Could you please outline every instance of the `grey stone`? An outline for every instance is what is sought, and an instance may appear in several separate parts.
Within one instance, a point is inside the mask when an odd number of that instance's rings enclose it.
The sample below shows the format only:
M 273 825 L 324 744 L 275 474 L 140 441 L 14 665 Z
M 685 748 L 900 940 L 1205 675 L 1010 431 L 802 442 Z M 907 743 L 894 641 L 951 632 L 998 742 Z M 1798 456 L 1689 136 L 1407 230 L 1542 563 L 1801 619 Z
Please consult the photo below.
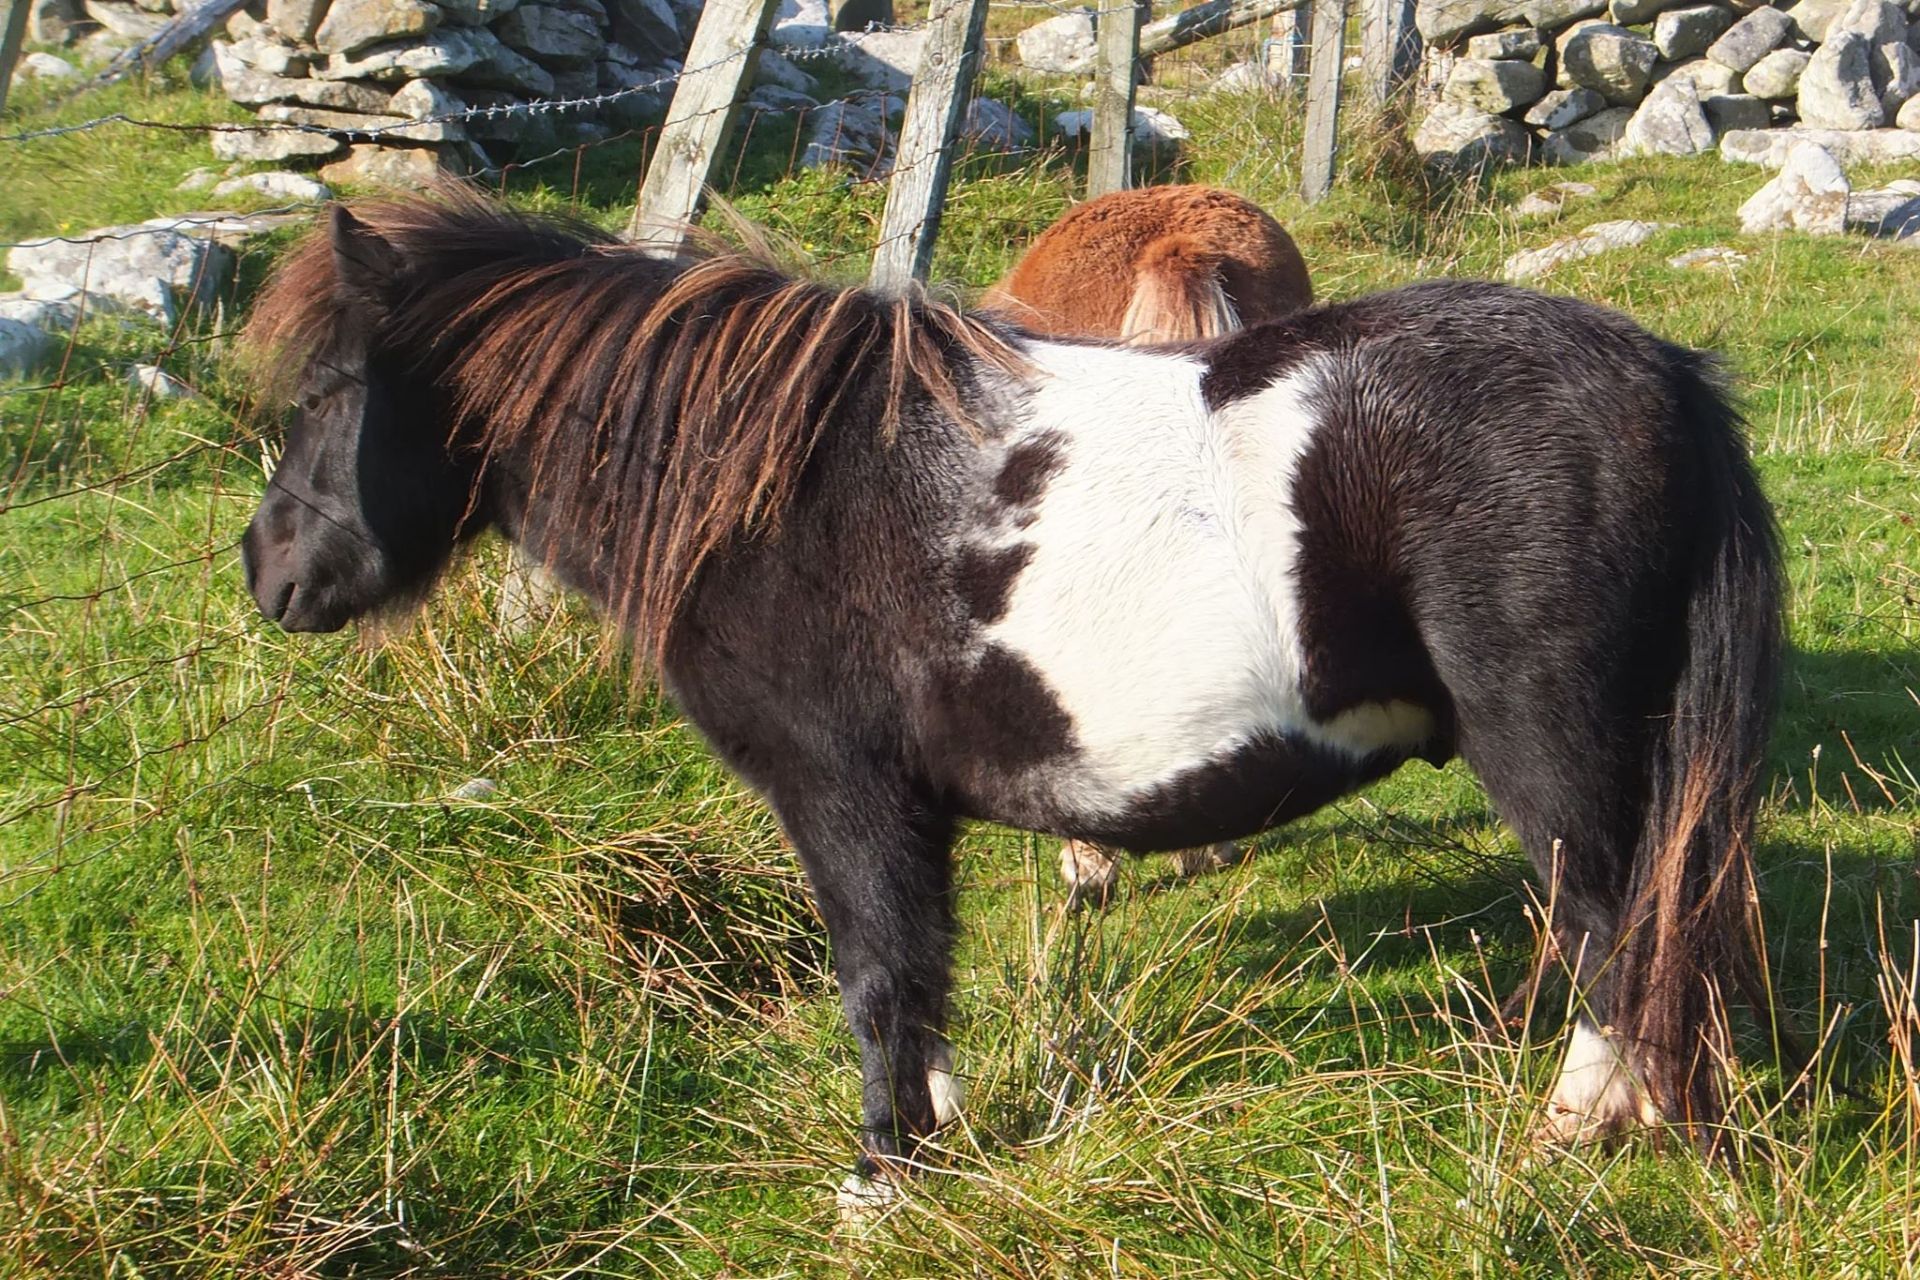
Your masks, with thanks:
M 344 146 L 339 140 L 328 135 L 285 129 L 240 129 L 222 129 L 212 134 L 211 147 L 216 158 L 227 161 L 253 161 L 276 162 L 305 157 L 329 157 L 339 154 Z
M 54 353 L 55 342 L 53 336 L 44 330 L 12 319 L 0 318 L 0 379 L 13 379 L 24 378 Z
M 774 46 L 805 49 L 823 47 L 831 38 L 833 33 L 827 0 L 782 0 L 770 33 L 770 39 Z
M 105 298 L 169 323 L 178 318 L 180 305 L 211 304 L 232 273 L 233 254 L 206 233 L 191 233 L 150 223 L 107 226 L 76 237 L 29 242 L 9 251 L 7 268 L 21 279 L 27 297 L 69 301 L 83 294 Z
M 132 4 L 116 3 L 111 0 L 84 0 L 85 15 L 121 41 L 132 43 L 152 39 L 166 24 L 167 18 L 145 12 Z
M 391 144 L 398 141 L 417 142 L 457 142 L 465 139 L 464 129 L 459 122 L 416 123 L 395 116 L 335 111 L 284 104 L 269 104 L 258 112 L 263 121 L 304 126 L 340 134 L 346 141 L 359 141 L 371 137 Z
M 1528 125 L 1551 130 L 1563 129 L 1598 112 L 1606 106 L 1605 98 L 1593 91 L 1583 88 L 1553 90 L 1545 95 L 1528 110 L 1523 118 Z
M 1811 58 L 1811 53 L 1789 49 L 1777 49 L 1764 57 L 1744 74 L 1741 81 L 1746 92 L 1763 99 L 1782 100 L 1795 98 L 1802 75 Z
M 1035 141 L 1035 133 L 1031 125 L 1014 113 L 1007 104 L 992 98 L 975 98 L 969 102 L 962 123 L 962 133 L 981 149 L 998 152 L 1013 152 L 1024 149 Z
M 832 0 L 830 7 L 832 26 L 838 32 L 862 32 L 874 27 L 889 27 L 895 24 L 896 18 L 892 0 Z
M 27 39 L 34 44 L 65 45 L 79 33 L 77 29 L 85 17 L 78 0 L 31 0 L 28 12 Z
M 1646 91 L 1659 53 L 1653 43 L 1623 28 L 1609 24 L 1594 24 L 1579 31 L 1567 42 L 1562 52 L 1563 67 L 1575 85 L 1592 89 L 1615 105 L 1637 103 Z
M 1814 234 L 1839 234 L 1844 231 L 1850 186 L 1838 161 L 1824 148 L 1802 140 L 1790 145 L 1781 171 L 1751 196 L 1739 209 L 1742 229 L 1750 233 L 1795 229 Z
M 229 44 L 227 51 L 231 59 L 252 68 L 271 75 L 295 78 L 304 77 L 311 61 L 308 55 L 288 42 L 270 37 L 264 33 L 257 33 Z
M 489 30 L 476 29 L 465 33 L 477 58 L 466 70 L 450 77 L 457 85 L 503 90 L 534 98 L 552 97 L 555 88 L 552 75 L 538 64 L 499 41 Z
M 777 85 L 761 85 L 754 89 L 746 100 L 748 106 L 760 111 L 776 114 L 784 114 L 809 111 L 820 106 L 818 100 L 808 94 L 786 89 Z
M 1190 131 L 1170 113 L 1151 107 L 1135 106 L 1131 120 L 1135 148 L 1145 150 L 1164 150 L 1176 147 L 1190 138 Z M 1064 138 L 1073 139 L 1091 135 L 1093 112 L 1088 109 L 1057 113 L 1054 117 L 1055 127 Z
M 493 31 L 507 45 L 551 69 L 590 66 L 598 56 L 605 43 L 595 23 L 587 15 L 544 5 L 524 3 L 494 24 Z
M 1708 96 L 1700 101 L 1715 137 L 1734 130 L 1768 128 L 1771 122 L 1770 108 L 1765 100 L 1751 94 L 1725 94 Z
M 79 322 L 82 314 L 80 306 L 73 302 L 27 298 L 24 293 L 0 294 L 0 318 L 41 330 L 49 334 L 60 335 L 70 333 Z M 110 304 L 105 310 L 111 311 L 117 309 Z
M 217 197 L 247 192 L 257 194 L 279 203 L 307 202 L 320 203 L 332 198 L 332 192 L 323 184 L 305 175 L 284 171 L 245 174 L 220 182 L 213 189 L 212 194 Z
M 1920 232 L 1920 183 L 1908 182 L 1895 183 L 1887 188 L 1850 193 L 1845 218 L 1847 229 L 1888 238 L 1903 238 Z
M 1624 129 L 1617 150 L 1623 156 L 1653 154 L 1690 155 L 1712 150 L 1715 135 L 1692 82 L 1676 78 L 1656 86 L 1646 97 Z
M 264 210 L 242 214 L 229 210 L 202 210 L 147 220 L 145 225 L 209 238 L 215 243 L 230 249 L 238 249 L 255 237 L 292 226 L 304 226 L 310 223 L 311 215 L 304 210 L 282 211 Z
M 1882 87 L 1881 100 L 1884 117 L 1890 122 L 1896 118 L 1903 107 L 1920 93 L 1920 55 L 1904 43 L 1884 46 L 1876 51 L 1876 57 L 1884 62 L 1887 69 L 1886 81 Z
M 499 784 L 486 777 L 475 777 L 455 788 L 449 794 L 449 798 L 466 801 L 485 801 L 495 798 L 500 792 Z
M 1508 113 L 1539 100 L 1547 88 L 1545 73 L 1529 63 L 1512 60 L 1487 60 L 1468 57 L 1455 60 L 1442 95 L 1447 102 L 1497 115 Z
M 388 41 L 428 35 L 440 27 L 443 15 L 438 7 L 423 0 L 333 0 L 314 37 L 315 45 L 321 52 L 331 54 L 353 54 Z
M 826 104 L 808 117 L 800 165 L 811 168 L 838 165 L 848 166 L 865 176 L 880 177 L 891 171 L 890 152 L 894 138 L 888 124 L 883 102 L 869 97 L 862 99 L 840 99 Z
M 327 13 L 328 0 L 265 0 L 266 24 L 294 43 L 310 43 Z
M 1811 127 L 1856 130 L 1877 128 L 1885 122 L 1885 111 L 1873 82 L 1870 59 L 1872 50 L 1866 38 L 1855 31 L 1838 31 L 1812 57 L 1802 75 L 1797 94 L 1797 109 L 1802 120 Z
M 1044 72 L 1068 74 L 1089 70 L 1094 64 L 1096 49 L 1096 27 L 1094 9 L 1081 8 L 1046 19 L 1021 31 L 1015 42 L 1021 64 L 1030 69 Z
M 535 116 L 518 108 L 525 107 L 525 100 L 507 91 L 474 88 L 465 90 L 462 95 L 472 110 L 488 109 L 496 114 L 472 116 L 464 122 L 470 138 L 493 142 L 519 143 L 529 135 Z M 536 139 L 534 145 L 537 150 L 551 150 L 554 144 L 551 139 Z
M 1899 130 L 1920 133 L 1920 95 L 1908 101 L 1897 113 L 1895 123 Z
M 575 101 L 597 95 L 599 91 L 599 72 L 597 63 L 582 67 L 556 68 L 552 71 L 555 99 Z M 581 117 L 571 117 L 571 122 L 577 123 Z
M 1798 141 L 1811 141 L 1829 151 L 1843 166 L 1898 163 L 1920 157 L 1920 131 L 1898 128 L 1854 131 L 1797 127 L 1790 129 L 1773 129 L 1730 132 L 1721 138 L 1720 148 L 1723 159 L 1773 168 L 1782 166 L 1789 146 Z
M 827 47 L 830 62 L 862 85 L 884 92 L 903 94 L 909 90 L 919 65 L 927 34 L 926 28 L 890 32 L 880 31 L 858 36 L 835 36 Z
M 1741 91 L 1741 74 L 1706 58 L 1696 58 L 1685 62 L 1664 64 L 1656 68 L 1652 83 L 1657 85 L 1671 79 L 1683 79 L 1692 84 L 1702 98 Z
M 818 83 L 814 77 L 801 69 L 793 62 L 774 50 L 763 50 L 760 55 L 755 74 L 756 84 L 763 86 L 774 86 L 790 92 L 810 95 L 818 89 Z
M 1631 220 L 1613 220 L 1594 224 L 1576 235 L 1564 238 L 1537 249 L 1520 251 L 1509 257 L 1503 267 L 1503 275 L 1508 280 L 1522 282 L 1541 278 L 1567 262 L 1588 258 L 1620 248 L 1629 247 L 1642 243 L 1671 224 Z
M 469 27 L 479 27 L 488 25 L 500 19 L 517 7 L 521 0 L 436 0 L 449 23 Z
M 130 389 L 144 400 L 148 402 L 202 399 L 200 394 L 156 365 L 136 364 L 129 371 L 127 382 Z
M 1541 34 L 1533 28 L 1521 28 L 1472 37 L 1467 43 L 1465 56 L 1469 59 L 1492 60 L 1531 60 L 1542 48 Z
M 48 53 L 36 51 L 27 54 L 19 61 L 18 68 L 24 79 L 36 79 L 63 80 L 74 78 L 80 75 L 79 69 L 63 59 Z
M 615 39 L 639 55 L 643 65 L 656 65 L 664 59 L 684 57 L 686 46 L 677 26 L 673 9 L 665 0 L 612 0 L 611 24 Z M 771 51 L 761 53 L 761 63 L 767 62 Z
M 383 108 L 383 114 L 417 120 L 455 116 L 465 110 L 465 103 L 450 91 L 430 80 L 414 80 L 394 92 Z
M 1442 48 L 1452 46 L 1465 37 L 1520 23 L 1544 31 L 1555 31 L 1581 18 L 1604 13 L 1609 0 L 1418 0 L 1414 23 L 1428 45 Z
M 198 167 L 185 174 L 175 186 L 176 190 L 189 192 L 205 189 L 219 181 L 219 174 L 210 168 Z
M 386 147 L 370 144 L 352 146 L 347 156 L 320 169 L 320 178 L 333 186 L 348 184 L 397 188 L 404 191 L 416 191 L 443 176 L 460 174 L 464 168 L 453 147 Z
M 1580 182 L 1559 182 L 1530 193 L 1515 204 L 1515 213 L 1526 218 L 1560 213 L 1569 202 L 1579 198 L 1590 197 L 1598 193 L 1592 184 Z
M 1633 114 L 1633 108 L 1612 107 L 1549 134 L 1543 144 L 1543 156 L 1548 162 L 1563 165 L 1610 159 Z
M 1671 9 L 1660 14 L 1654 24 L 1653 40 L 1661 58 L 1669 62 L 1677 62 L 1704 53 L 1733 23 L 1731 11 L 1719 5 L 1694 5 L 1685 8 Z
M 1850 8 L 1852 0 L 1800 0 L 1787 11 L 1797 37 L 1816 44 L 1825 41 L 1829 26 Z
M 1743 73 L 1784 42 L 1792 26 L 1792 21 L 1780 10 L 1764 6 L 1752 11 L 1738 21 L 1707 50 L 1707 57 L 1737 72 Z
M 1623 26 L 1633 26 L 1647 23 L 1663 12 L 1688 3 L 1690 0 L 1611 0 L 1609 7 L 1609 17 L 1613 23 Z
M 494 39 L 487 31 L 445 27 L 428 36 L 376 45 L 351 54 L 333 54 L 311 74 L 324 79 L 360 79 L 396 85 L 412 79 L 436 77 L 456 78 L 482 60 L 485 42 Z
M 1839 33 L 1851 31 L 1860 34 L 1873 46 L 1905 42 L 1908 24 L 1903 9 L 1887 0 L 1854 0 L 1828 28 L 1822 42 L 1830 41 Z
M 1208 92 L 1226 94 L 1262 94 L 1271 93 L 1286 87 L 1287 79 L 1278 69 L 1277 63 L 1271 65 L 1267 59 L 1254 58 L 1235 63 L 1209 81 L 1207 85 Z
M 1412 143 L 1417 153 L 1431 165 L 1458 171 L 1473 172 L 1504 164 L 1521 165 L 1529 158 L 1531 138 L 1518 123 L 1504 117 L 1443 101 L 1434 107 L 1415 130 Z
M 1688 250 L 1667 259 L 1667 267 L 1678 270 L 1697 270 L 1731 272 L 1736 270 L 1747 262 L 1749 255 L 1727 246 L 1714 245 Z
M 633 127 L 651 120 L 665 111 L 670 100 L 674 83 L 667 68 L 645 68 L 604 61 L 596 66 L 599 93 L 618 93 L 623 95 L 603 108 L 609 117 L 624 127 Z M 748 104 L 767 109 L 768 99 L 757 97 L 759 89 L 747 98 Z

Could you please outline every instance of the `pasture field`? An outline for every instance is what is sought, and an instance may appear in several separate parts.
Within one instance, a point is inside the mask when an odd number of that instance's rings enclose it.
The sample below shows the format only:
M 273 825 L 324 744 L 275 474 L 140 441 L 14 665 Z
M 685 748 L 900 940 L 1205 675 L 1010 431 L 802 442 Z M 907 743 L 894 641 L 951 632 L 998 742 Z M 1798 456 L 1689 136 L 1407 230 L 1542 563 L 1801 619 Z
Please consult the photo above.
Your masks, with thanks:
M 1642 245 L 1560 268 L 1544 286 L 1621 308 L 1670 338 L 1722 351 L 1743 389 L 1760 467 L 1785 529 L 1794 637 L 1757 851 L 1775 987 L 1793 1023 L 1826 1048 L 1817 1070 L 1796 1082 L 1748 1019 L 1732 1124 L 1740 1174 L 1644 1143 L 1542 1160 L 1526 1144 L 1566 995 L 1556 984 L 1502 1018 L 1536 955 L 1534 883 L 1466 770 L 1418 766 L 1259 844 L 1246 867 L 1178 884 L 1162 859 L 1135 863 L 1106 913 L 1066 913 L 1048 841 L 986 828 L 965 837 L 955 1040 L 971 1103 L 904 1206 L 864 1238 L 837 1231 L 832 1193 L 852 1154 L 857 1078 L 816 922 L 775 824 L 572 605 L 516 635 L 494 622 L 501 548 L 485 545 L 417 618 L 382 633 L 292 640 L 260 622 L 242 586 L 236 543 L 272 458 L 276 414 L 252 403 L 223 334 L 283 241 L 250 249 L 225 314 L 168 331 L 90 323 L 54 389 L 0 388 L 0 1275 L 101 1277 L 760 1276 L 1897 1277 L 1920 1260 L 1920 255 L 1846 239 L 1740 235 L 1734 211 L 1762 176 L 1711 158 L 1505 175 L 1486 187 L 1434 188 L 1383 131 L 1350 147 L 1335 196 L 1309 211 L 1293 199 L 1295 119 L 1284 107 L 1194 98 L 1188 173 L 1263 201 L 1293 230 L 1329 299 L 1432 276 L 1493 276 L 1506 255 L 1607 217 L 1674 223 Z M 0 147 L 0 240 L 184 209 L 173 182 L 207 157 L 199 136 L 127 129 Z M 948 210 L 935 278 L 964 290 L 985 285 L 1070 202 L 1073 160 L 1052 148 L 1030 159 L 964 165 Z M 745 141 L 732 199 L 836 277 L 859 277 L 885 192 L 787 168 L 793 138 L 770 126 Z M 641 156 L 634 143 L 508 176 L 509 198 L 618 223 Z M 55 110 L 23 86 L 7 129 L 117 109 L 190 122 L 223 110 L 164 78 Z M 156 356 L 203 398 L 144 404 L 123 369 Z M 1521 194 L 1572 177 L 1599 189 L 1546 223 L 1514 215 Z M 1670 255 L 1719 242 L 1750 255 L 1732 275 L 1671 269 Z

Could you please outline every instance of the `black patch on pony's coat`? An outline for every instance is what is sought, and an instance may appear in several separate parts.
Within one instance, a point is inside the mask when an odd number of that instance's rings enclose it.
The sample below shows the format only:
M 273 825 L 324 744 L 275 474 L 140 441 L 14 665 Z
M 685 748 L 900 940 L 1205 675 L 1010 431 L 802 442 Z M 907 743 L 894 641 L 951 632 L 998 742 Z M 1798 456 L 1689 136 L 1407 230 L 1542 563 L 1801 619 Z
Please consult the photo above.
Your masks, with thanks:
M 1066 756 L 1078 748 L 1073 722 L 1039 672 L 1026 659 L 999 645 L 989 645 L 978 661 L 953 676 L 946 702 L 945 726 L 951 744 L 967 754 L 993 761 L 997 771 L 1020 771 Z
M 1015 582 L 1034 554 L 1034 544 L 1022 543 L 1000 549 L 969 547 L 961 552 L 955 567 L 955 584 L 962 604 L 973 620 L 982 626 L 994 623 L 1005 616 Z
M 1222 760 L 1210 762 L 1138 794 L 1119 814 L 1083 819 L 1071 833 L 1134 852 L 1174 850 L 1249 836 L 1313 812 L 1338 797 L 1391 772 L 1408 758 L 1405 753 L 1382 751 L 1357 760 L 1294 737 L 1262 733 Z
M 1201 380 L 1202 397 L 1208 409 L 1216 411 L 1229 403 L 1258 393 L 1285 376 L 1292 368 L 1325 347 L 1326 318 L 1331 308 L 1316 308 L 1300 314 L 1243 329 L 1212 343 L 1198 344 L 1193 349 L 1207 360 L 1207 369 Z
M 1066 463 L 1062 437 L 1057 432 L 1045 432 L 1022 441 L 1011 449 L 993 482 L 994 495 L 1006 505 L 1013 507 L 1030 507 L 1039 501 L 1051 477 Z

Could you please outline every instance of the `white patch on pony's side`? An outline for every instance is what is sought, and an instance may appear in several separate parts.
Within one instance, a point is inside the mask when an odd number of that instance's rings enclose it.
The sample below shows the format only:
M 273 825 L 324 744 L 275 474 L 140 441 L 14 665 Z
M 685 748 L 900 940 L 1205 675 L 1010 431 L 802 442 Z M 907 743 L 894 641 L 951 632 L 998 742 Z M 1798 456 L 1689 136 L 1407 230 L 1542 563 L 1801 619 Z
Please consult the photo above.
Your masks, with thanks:
M 1582 1016 L 1575 1023 L 1560 1074 L 1547 1105 L 1547 1113 L 1541 1124 L 1540 1136 L 1551 1143 L 1574 1145 L 1599 1140 L 1636 1126 L 1654 1126 L 1661 1122 L 1650 1098 L 1634 1074 L 1612 1033 Z
M 1304 706 L 1295 563 L 1300 533 L 1290 496 L 1297 468 L 1316 431 L 1315 391 L 1329 374 L 1324 361 L 1307 360 L 1262 390 L 1210 413 L 1202 396 L 1203 360 L 1180 352 L 1035 344 L 1027 354 L 1040 369 L 1022 427 L 1005 445 L 1049 435 L 1063 458 L 1039 497 L 1031 523 L 1003 535 L 1001 545 L 1031 545 L 1031 556 L 1013 586 L 1005 614 L 984 637 L 1022 656 L 1036 669 L 1072 720 L 1080 755 L 1055 784 L 1061 798 L 1088 811 L 1109 811 L 1185 772 L 1219 762 L 1259 735 L 1294 736 L 1357 759 L 1385 746 L 1417 747 L 1432 728 L 1424 712 L 1408 706 L 1351 709 L 1327 725 L 1314 722 Z

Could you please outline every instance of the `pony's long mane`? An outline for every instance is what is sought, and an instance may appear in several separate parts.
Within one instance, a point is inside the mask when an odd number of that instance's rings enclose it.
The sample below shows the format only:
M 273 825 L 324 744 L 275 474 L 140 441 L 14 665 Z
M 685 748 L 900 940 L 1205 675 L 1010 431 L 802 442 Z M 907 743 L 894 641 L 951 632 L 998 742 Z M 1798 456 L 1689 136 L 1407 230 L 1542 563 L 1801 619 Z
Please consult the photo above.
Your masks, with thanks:
M 646 657 L 658 661 L 677 611 L 707 558 L 736 539 L 775 532 L 819 443 L 844 405 L 877 406 L 880 443 L 889 442 L 909 408 L 926 402 L 965 425 L 971 371 L 985 365 L 1019 377 L 1028 366 L 999 329 L 913 291 L 897 297 L 791 277 L 761 256 L 707 247 L 676 257 L 622 243 L 590 226 L 512 212 L 471 194 L 442 191 L 430 198 L 352 205 L 352 214 L 395 249 L 404 265 L 373 338 L 447 391 L 458 444 L 522 460 L 546 526 L 607 558 L 601 566 L 620 594 L 606 604 Z M 290 254 L 256 307 L 247 335 L 273 379 L 322 355 L 356 301 L 338 278 L 328 237 L 318 232 Z

